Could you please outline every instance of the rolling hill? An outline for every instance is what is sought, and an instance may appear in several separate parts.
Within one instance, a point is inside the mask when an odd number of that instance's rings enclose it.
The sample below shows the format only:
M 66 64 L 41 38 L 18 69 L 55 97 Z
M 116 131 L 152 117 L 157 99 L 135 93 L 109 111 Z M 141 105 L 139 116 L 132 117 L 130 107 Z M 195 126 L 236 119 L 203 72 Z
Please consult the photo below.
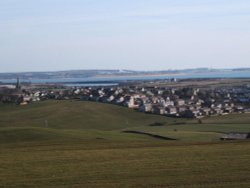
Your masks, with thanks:
M 134 130 L 147 132 L 175 138 L 179 140 L 204 141 L 218 140 L 220 136 L 224 133 L 236 131 L 245 132 L 250 132 L 250 126 L 249 124 L 250 118 L 249 114 L 236 114 L 228 116 L 212 117 L 203 119 L 200 125 L 197 120 L 176 118 L 170 118 L 162 116 L 140 113 L 128 108 L 107 104 L 90 102 L 76 101 L 44 101 L 46 102 L 34 103 L 26 106 L 6 105 L 2 105 L 0 109 L 0 132 L 2 141 L 6 137 L 13 141 L 15 137 L 19 138 L 23 134 L 29 141 L 33 138 L 35 140 L 39 138 L 46 140 L 52 138 L 74 138 L 90 138 L 91 134 L 94 138 L 101 134 L 107 134 L 107 136 L 111 134 L 115 137 L 124 139 L 132 135 L 121 133 L 125 130 Z M 134 134 L 133 138 L 137 138 Z M 139 138 L 144 137 L 138 135 Z
M 133 110 L 122 107 L 106 104 L 77 101 L 45 101 L 24 106 L 0 105 L 0 187 L 57 187 L 62 188 L 71 187 L 147 187 L 200 188 L 249 187 L 250 141 L 222 142 L 217 139 L 224 133 L 234 131 L 248 132 L 250 128 L 249 122 L 250 118 L 249 114 L 238 114 L 227 116 L 204 118 L 201 125 L 197 120 L 187 119 L 175 119 L 161 116 L 139 113 Z M 141 131 L 177 139 L 177 141 L 162 140 L 145 135 L 124 133 L 125 130 Z

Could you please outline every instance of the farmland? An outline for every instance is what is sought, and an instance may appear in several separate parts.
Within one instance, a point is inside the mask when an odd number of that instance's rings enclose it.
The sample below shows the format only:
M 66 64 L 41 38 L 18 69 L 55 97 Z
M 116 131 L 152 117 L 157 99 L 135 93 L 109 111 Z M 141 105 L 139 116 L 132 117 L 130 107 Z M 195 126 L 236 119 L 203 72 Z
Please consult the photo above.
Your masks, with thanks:
M 193 119 L 170 118 L 162 116 L 139 113 L 133 110 L 113 105 L 89 102 L 73 101 L 45 101 L 24 106 L 8 105 L 0 105 L 0 187 L 230 187 L 250 187 L 249 175 L 250 151 L 250 141 L 220 142 L 219 137 L 228 132 L 250 132 L 250 114 L 233 114 L 229 116 L 208 117 L 199 122 Z M 176 141 L 167 141 L 143 135 L 123 133 L 127 130 L 141 131 L 177 139 Z

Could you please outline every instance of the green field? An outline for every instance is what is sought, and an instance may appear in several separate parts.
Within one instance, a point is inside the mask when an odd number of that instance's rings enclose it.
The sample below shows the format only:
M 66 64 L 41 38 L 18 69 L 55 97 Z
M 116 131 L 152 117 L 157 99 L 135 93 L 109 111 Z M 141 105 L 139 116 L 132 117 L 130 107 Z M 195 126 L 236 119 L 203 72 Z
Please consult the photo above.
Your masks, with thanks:
M 250 141 L 222 142 L 218 139 L 227 132 L 250 132 L 250 114 L 236 114 L 225 116 L 204 118 L 201 124 L 196 120 L 188 119 L 178 119 L 140 113 L 127 108 L 106 104 L 77 101 L 48 101 L 31 104 L 26 106 L 6 105 L 0 105 L 0 187 L 195 187 L 250 187 Z M 177 139 L 176 141 L 163 140 L 144 135 L 124 133 L 125 130 L 141 131 Z

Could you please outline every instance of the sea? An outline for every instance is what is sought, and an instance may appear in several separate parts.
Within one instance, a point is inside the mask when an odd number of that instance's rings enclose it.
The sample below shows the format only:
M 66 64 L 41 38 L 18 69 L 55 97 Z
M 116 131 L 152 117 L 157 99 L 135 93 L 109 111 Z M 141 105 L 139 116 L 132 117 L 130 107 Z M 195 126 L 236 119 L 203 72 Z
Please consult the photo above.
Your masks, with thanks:
M 52 83 L 60 84 L 68 86 L 74 86 L 78 87 L 82 86 L 86 87 L 91 86 L 112 86 L 117 85 L 122 82 L 131 81 L 140 81 L 161 80 L 174 79 L 172 78 L 178 79 L 182 79 L 203 78 L 250 78 L 250 71 L 248 70 L 246 71 L 222 71 L 214 72 L 194 73 L 190 73 L 170 75 L 161 75 L 139 76 L 130 76 L 98 77 L 76 78 L 69 78 L 47 79 L 21 79 L 20 82 L 23 82 L 37 84 L 54 84 Z M 1 84 L 12 84 L 16 83 L 16 79 L 0 79 Z

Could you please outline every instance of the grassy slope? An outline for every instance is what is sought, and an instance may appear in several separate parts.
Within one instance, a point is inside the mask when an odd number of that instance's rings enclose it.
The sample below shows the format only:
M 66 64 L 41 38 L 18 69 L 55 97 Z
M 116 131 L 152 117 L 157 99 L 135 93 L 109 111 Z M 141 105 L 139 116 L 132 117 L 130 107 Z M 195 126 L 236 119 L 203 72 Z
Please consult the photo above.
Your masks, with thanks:
M 143 114 L 127 108 L 112 105 L 89 102 L 85 102 L 75 101 L 72 102 L 68 101 L 48 101 L 40 103 L 35 103 L 29 106 L 2 106 L 0 109 L 0 127 L 7 127 L 13 126 L 24 127 L 28 126 L 37 127 L 45 127 L 45 120 L 47 120 L 49 128 L 86 129 L 111 130 L 115 130 L 130 127 L 145 125 L 147 125 L 158 121 L 166 123 L 170 123 L 176 120 L 159 116 L 149 115 Z
M 171 145 L 164 143 L 160 143 L 152 142 L 145 145 L 135 142 L 119 144 L 109 143 L 91 143 L 94 147 L 85 144 L 73 144 L 72 142 L 67 144 L 51 144 L 16 146 L 1 148 L 0 157 L 0 187 L 71 187 L 165 187 L 208 187 L 212 188 L 229 187 L 249 187 L 250 183 L 249 175 L 250 167 L 250 146 L 249 142 L 194 145 Z
M 163 126 L 154 127 L 154 126 L 133 127 L 132 130 L 138 130 L 162 135 L 186 141 L 215 141 L 219 139 L 223 135 L 230 132 L 250 132 L 250 114 L 232 114 L 228 115 L 222 116 L 209 117 L 202 119 L 202 124 L 199 124 L 197 120 L 189 120 L 184 123 L 174 123 Z
M 250 187 L 249 175 L 250 167 L 250 142 L 236 142 L 232 143 L 218 142 L 219 132 L 244 131 L 250 131 L 250 114 L 242 114 L 219 117 L 215 117 L 204 119 L 202 124 L 197 124 L 196 120 L 175 119 L 139 113 L 129 109 L 111 105 L 85 102 L 55 101 L 48 101 L 40 103 L 36 103 L 29 106 L 13 106 L 5 105 L 0 107 L 0 187 L 147 187 Z M 178 138 L 183 141 L 164 141 L 140 135 L 121 133 L 125 129 L 130 129 L 151 132 L 171 137 Z M 165 126 L 148 126 L 155 122 L 162 122 Z M 49 120 L 46 128 L 44 120 Z
M 161 122 L 167 125 L 176 122 L 182 122 L 185 120 L 177 120 L 160 116 L 143 114 L 127 108 L 112 105 L 88 102 L 74 101 L 45 101 L 47 102 L 35 103 L 28 106 L 3 105 L 0 109 L 0 143 L 7 143 L 31 141 L 58 140 L 81 139 L 95 139 L 99 138 L 119 140 L 138 139 L 151 139 L 144 136 L 140 136 L 131 134 L 124 134 L 121 130 L 129 128 L 147 126 L 156 122 Z
M 47 101 L 45 102 L 37 103 L 27 106 L 16 106 L 4 105 L 0 107 L 0 138 L 0 143 L 7 142 L 12 142 L 16 140 L 19 142 L 23 140 L 31 141 L 32 136 L 36 140 L 52 139 L 67 138 L 81 139 L 85 138 L 98 137 L 104 137 L 108 138 L 112 136 L 119 140 L 119 138 L 126 139 L 126 137 L 139 138 L 144 136 L 134 136 L 127 134 L 125 135 L 120 132 L 123 130 L 136 130 L 149 132 L 188 141 L 206 141 L 217 140 L 223 133 L 235 131 L 244 132 L 250 132 L 250 114 L 241 114 L 217 117 L 213 117 L 202 119 L 203 124 L 198 124 L 196 120 L 176 119 L 159 116 L 140 113 L 133 110 L 112 105 L 88 102 L 72 101 Z M 165 126 L 149 126 L 156 122 L 161 122 Z M 24 138 L 20 138 L 22 134 Z

